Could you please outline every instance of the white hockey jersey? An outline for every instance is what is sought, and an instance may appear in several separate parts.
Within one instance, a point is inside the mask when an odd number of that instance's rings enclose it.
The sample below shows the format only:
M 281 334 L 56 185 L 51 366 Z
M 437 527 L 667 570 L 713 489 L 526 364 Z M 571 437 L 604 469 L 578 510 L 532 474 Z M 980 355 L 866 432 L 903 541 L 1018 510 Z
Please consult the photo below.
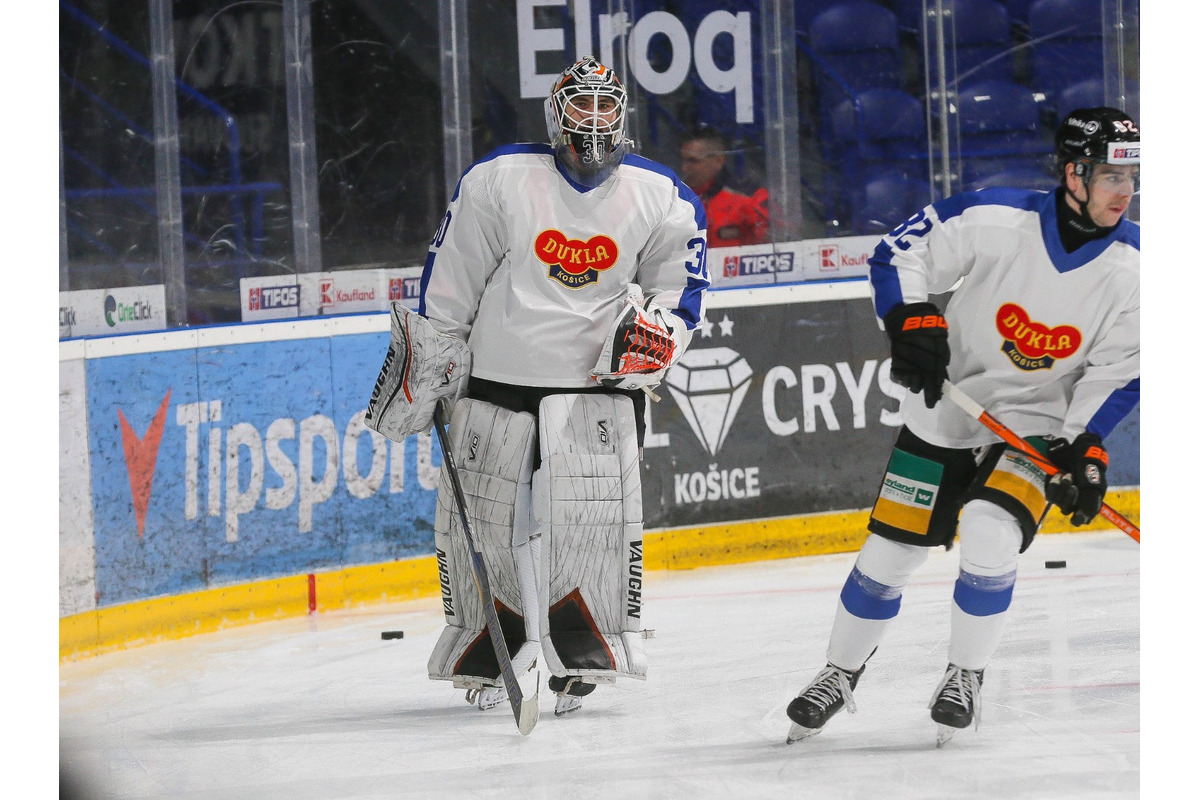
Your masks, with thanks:
M 670 170 L 637 155 L 627 155 L 611 176 L 596 188 L 581 187 L 558 169 L 549 144 L 519 144 L 499 148 L 464 172 L 430 247 L 422 277 L 419 311 L 443 332 L 466 338 L 472 351 L 472 376 L 515 385 L 575 388 L 597 385 L 588 374 L 596 365 L 603 343 L 632 287 L 683 321 L 684 346 L 703 315 L 704 296 L 709 285 L 706 263 L 705 220 L 702 202 Z
M 1086 429 L 1104 438 L 1137 403 L 1140 393 L 1140 226 L 1123 219 L 1108 235 L 1067 254 L 1058 233 L 1054 193 L 1007 189 L 987 189 L 960 194 L 932 204 L 883 237 L 870 260 L 870 282 L 876 314 L 881 318 L 898 303 L 920 302 L 950 290 L 961 279 L 946 307 L 951 355 L 948 378 L 1021 436 L 1050 435 L 1072 439 Z M 997 437 L 955 405 L 944 400 L 927 410 L 921 396 L 906 391 L 900 408 L 904 423 L 922 439 L 944 447 L 965 448 L 997 441 Z

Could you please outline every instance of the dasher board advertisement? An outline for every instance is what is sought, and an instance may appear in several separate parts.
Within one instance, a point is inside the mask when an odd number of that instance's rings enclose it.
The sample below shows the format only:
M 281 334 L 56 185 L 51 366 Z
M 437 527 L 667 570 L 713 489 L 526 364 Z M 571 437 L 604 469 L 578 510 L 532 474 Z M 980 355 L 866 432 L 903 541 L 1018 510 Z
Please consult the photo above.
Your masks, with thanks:
M 708 265 L 714 288 L 746 287 L 797 283 L 805 281 L 825 281 L 866 277 L 869 271 L 868 258 L 881 239 L 877 236 L 851 236 L 832 239 L 821 239 L 709 249 Z
M 389 312 L 392 301 L 398 300 L 416 311 L 420 295 L 421 266 L 398 268 L 378 268 L 247 278 L 240 280 L 241 319 L 245 322 L 369 312 Z
M 879 330 L 864 286 L 860 297 L 830 301 L 710 308 L 685 353 L 656 391 L 662 401 L 647 404 L 650 426 L 645 445 L 643 471 L 645 525 L 654 528 L 687 527 L 710 523 L 869 507 L 874 502 L 883 468 L 900 425 L 899 402 L 905 389 L 889 380 L 890 360 L 886 336 Z
M 389 334 L 385 331 L 284 341 L 264 341 L 88 359 L 87 406 L 95 535 L 97 606 L 275 576 L 432 553 L 434 507 L 439 463 L 428 435 L 415 435 L 396 444 L 364 427 L 365 408 L 388 346 Z
M 85 336 L 106 336 L 162 330 L 166 328 L 165 285 L 158 284 L 146 286 L 59 292 L 60 339 Z

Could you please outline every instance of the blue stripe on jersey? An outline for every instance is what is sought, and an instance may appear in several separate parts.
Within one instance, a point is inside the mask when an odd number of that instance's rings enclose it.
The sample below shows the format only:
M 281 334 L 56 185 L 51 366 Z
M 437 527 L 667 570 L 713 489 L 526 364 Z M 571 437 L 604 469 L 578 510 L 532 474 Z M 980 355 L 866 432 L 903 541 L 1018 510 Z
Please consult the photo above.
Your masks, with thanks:
M 1005 575 L 991 577 L 975 575 L 961 570 L 956 582 L 953 597 L 955 604 L 967 614 L 978 617 L 994 615 L 1006 611 L 1010 606 L 1016 579 L 1015 570 Z
M 684 321 L 688 330 L 694 330 L 699 322 L 703 292 L 709 288 L 711 282 L 703 276 L 708 275 L 706 266 L 707 247 L 700 247 L 702 262 L 699 275 L 689 272 L 686 284 L 676 308 L 671 312 Z M 692 189 L 680 180 L 673 170 L 657 162 L 636 154 L 626 154 L 621 165 L 646 170 L 670 179 L 681 199 L 693 206 L 694 218 L 698 231 L 705 230 L 707 226 L 706 213 L 702 202 Z
M 940 219 L 944 221 L 960 215 L 970 208 L 986 205 L 997 205 L 1006 206 L 1022 210 L 1039 212 L 1048 200 L 1053 207 L 1053 193 L 1000 187 L 996 187 L 966 192 L 933 203 Z
M 1140 227 L 1123 218 L 1107 236 L 1089 241 L 1071 253 L 1067 253 L 1063 247 L 1057 226 L 1057 211 L 1053 193 L 1050 193 L 1046 204 L 1040 209 L 1042 236 L 1052 263 L 1061 274 L 1083 266 L 1097 258 L 1111 245 L 1124 244 L 1140 250 Z
M 1051 261 L 1059 272 L 1066 272 L 1091 262 L 1112 244 L 1124 244 L 1140 250 L 1140 227 L 1123 218 L 1108 236 L 1089 242 L 1072 253 L 1065 252 L 1058 234 L 1055 192 L 996 187 L 961 193 L 931 204 L 942 223 L 962 214 L 969 209 L 986 205 L 1001 205 L 1039 214 L 1043 241 Z M 922 213 L 899 226 L 882 239 L 869 259 L 869 277 L 874 293 L 876 314 L 881 318 L 903 299 L 898 274 L 891 260 L 896 248 L 907 249 L 911 245 L 906 240 L 927 235 L 932 228 L 920 229 L 928 215 Z
M 427 287 L 429 281 L 432 273 L 436 253 L 432 249 L 427 252 L 427 254 L 420 280 L 420 289 L 417 313 L 421 316 L 426 316 L 426 304 L 425 300 Z
M 1132 410 L 1140 400 L 1140 378 L 1136 378 L 1121 388 L 1113 392 L 1101 406 L 1086 426 L 1087 432 L 1093 433 L 1104 440 L 1115 428 Z
M 879 243 L 868 260 L 869 270 L 869 280 L 873 288 L 876 315 L 881 319 L 895 306 L 904 302 L 897 271 L 892 262 L 893 249 L 884 237 Z
M 622 162 L 632 167 L 644 169 L 666 177 L 672 181 L 682 199 L 693 206 L 697 227 L 704 231 L 707 227 L 706 213 L 702 202 L 692 189 L 682 182 L 673 170 L 657 162 L 636 154 L 628 154 Z
M 910 239 L 926 236 L 932 229 L 927 213 L 923 210 L 883 237 L 869 260 L 869 278 L 873 289 L 876 315 L 881 318 L 895 306 L 904 301 L 897 271 L 892 261 L 896 247 L 904 251 L 911 246 Z M 986 205 L 1003 205 L 1036 212 L 1048 195 L 1042 192 L 1005 188 L 990 188 L 982 190 L 960 193 L 932 204 L 940 221 L 945 222 L 964 213 L 969 208 Z
M 686 285 L 681 295 L 678 305 L 672 312 L 683 320 L 688 330 L 694 330 L 699 323 L 701 302 L 703 297 L 703 292 L 709 288 L 711 282 L 706 279 L 689 273 Z
M 866 576 L 855 567 L 847 578 L 840 596 L 841 603 L 852 615 L 864 619 L 884 620 L 896 617 L 900 609 L 902 587 L 891 587 L 873 580 Z

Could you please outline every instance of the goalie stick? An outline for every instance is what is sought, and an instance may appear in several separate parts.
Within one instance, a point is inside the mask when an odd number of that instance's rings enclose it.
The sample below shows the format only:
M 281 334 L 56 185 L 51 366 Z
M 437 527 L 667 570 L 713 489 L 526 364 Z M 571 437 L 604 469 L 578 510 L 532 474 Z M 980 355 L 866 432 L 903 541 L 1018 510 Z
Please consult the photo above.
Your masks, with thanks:
M 1031 445 L 989 413 L 978 403 L 968 396 L 952 382 L 945 380 L 942 386 L 943 394 L 964 411 L 976 419 L 1010 445 L 1032 459 L 1036 465 L 1049 475 L 1053 475 L 1059 472 L 1059 468 L 1049 461 Z M 1140 529 L 1129 520 L 1107 504 L 1102 504 L 1100 514 L 1140 544 Z
M 524 697 L 512 666 L 510 656 L 499 621 L 495 602 L 481 552 L 477 547 L 471 529 L 466 509 L 465 497 L 447 433 L 442 410 L 444 400 L 440 400 L 434 407 L 433 420 L 452 487 L 461 523 L 470 553 L 472 570 L 483 608 L 490 637 L 500 669 L 500 673 L 520 734 L 527 735 L 532 731 L 539 718 L 538 678 L 532 697 Z

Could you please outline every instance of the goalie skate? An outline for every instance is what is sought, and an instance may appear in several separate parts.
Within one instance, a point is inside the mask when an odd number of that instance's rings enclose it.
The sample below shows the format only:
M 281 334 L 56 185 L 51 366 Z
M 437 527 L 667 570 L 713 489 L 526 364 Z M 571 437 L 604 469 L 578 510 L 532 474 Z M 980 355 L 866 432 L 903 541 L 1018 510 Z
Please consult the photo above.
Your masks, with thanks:
M 579 710 L 582 706 L 582 698 L 594 691 L 596 684 L 592 683 L 586 683 L 576 677 L 565 677 L 551 676 L 548 681 L 548 686 L 556 695 L 555 716 L 560 717 Z
M 496 687 L 471 688 L 466 691 L 466 701 L 470 704 L 476 705 L 480 710 L 485 711 L 506 703 L 508 699 L 508 691 L 502 686 Z

